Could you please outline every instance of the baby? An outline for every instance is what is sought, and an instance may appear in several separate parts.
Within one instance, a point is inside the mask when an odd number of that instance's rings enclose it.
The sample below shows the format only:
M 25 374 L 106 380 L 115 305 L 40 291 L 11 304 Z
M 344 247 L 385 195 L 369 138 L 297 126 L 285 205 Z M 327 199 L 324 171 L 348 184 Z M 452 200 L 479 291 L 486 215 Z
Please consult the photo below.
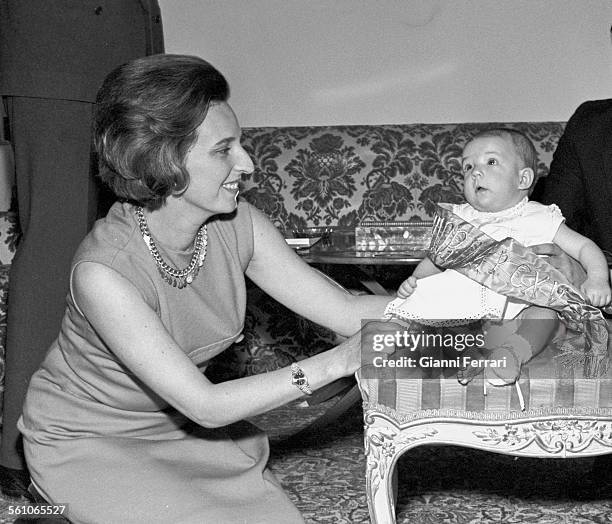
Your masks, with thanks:
M 538 244 L 553 243 L 580 262 L 587 272 L 587 278 L 581 286 L 581 291 L 592 305 L 602 308 L 612 300 L 606 257 L 594 242 L 567 227 L 560 211 L 556 205 L 546 206 L 527 199 L 534 182 L 537 164 L 537 154 L 531 141 L 521 132 L 511 129 L 495 129 L 478 133 L 464 148 L 462 158 L 466 204 L 452 206 L 452 212 L 498 241 L 511 237 L 527 247 Z M 512 298 L 507 298 L 452 269 L 442 270 L 426 257 L 415 269 L 412 275 L 402 283 L 397 293 L 398 297 L 387 305 L 386 315 L 413 319 L 518 319 L 510 334 L 507 325 L 497 332 L 498 347 L 491 348 L 493 338 L 487 337 L 488 357 L 494 359 L 506 358 L 507 368 L 485 368 L 485 378 L 493 385 L 514 384 L 520 375 L 521 366 L 545 347 L 558 327 L 557 315 L 555 311 Z M 465 384 L 473 377 L 468 369 L 458 374 L 459 381 Z

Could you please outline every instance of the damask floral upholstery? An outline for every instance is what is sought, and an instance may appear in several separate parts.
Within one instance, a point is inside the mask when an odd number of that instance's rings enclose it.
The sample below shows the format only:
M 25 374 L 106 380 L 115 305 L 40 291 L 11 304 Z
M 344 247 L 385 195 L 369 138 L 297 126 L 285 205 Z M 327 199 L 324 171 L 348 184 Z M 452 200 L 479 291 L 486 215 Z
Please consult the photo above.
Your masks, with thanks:
M 243 197 L 263 211 L 282 229 L 295 229 L 308 226 L 354 226 L 364 220 L 384 221 L 418 219 L 432 219 L 436 202 L 462 202 L 463 187 L 460 160 L 462 148 L 475 133 L 491 127 L 509 127 L 521 130 L 532 140 L 539 154 L 538 176 L 545 176 L 564 125 L 555 121 L 541 123 L 365 125 L 322 127 L 249 128 L 243 131 L 243 145 L 254 161 L 256 171 L 246 178 Z
M 527 123 L 496 123 L 364 125 L 312 127 L 268 127 L 243 129 L 242 143 L 253 159 L 255 171 L 244 179 L 243 197 L 268 215 L 280 229 L 289 230 L 313 226 L 353 227 L 362 221 L 432 220 L 436 202 L 463 202 L 463 180 L 460 157 L 463 145 L 478 132 L 493 127 L 507 127 L 522 130 L 533 142 L 539 154 L 538 177 L 546 176 L 553 152 L 564 128 L 564 122 L 531 122 Z M 225 370 L 238 369 L 240 374 L 263 372 L 330 347 L 336 339 L 332 334 L 300 319 L 253 287 L 250 294 L 245 340 L 217 361 Z M 386 267 L 377 269 L 383 273 L 403 271 L 407 268 Z

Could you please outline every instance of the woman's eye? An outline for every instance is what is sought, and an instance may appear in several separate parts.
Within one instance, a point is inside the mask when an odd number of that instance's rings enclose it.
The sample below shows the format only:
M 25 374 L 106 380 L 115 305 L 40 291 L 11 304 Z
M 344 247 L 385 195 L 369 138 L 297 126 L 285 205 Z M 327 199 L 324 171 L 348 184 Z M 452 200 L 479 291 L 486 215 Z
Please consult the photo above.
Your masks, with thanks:
M 231 148 L 227 147 L 229 148 L 225 148 L 218 150 L 218 153 L 225 156 L 228 155 L 231 149 Z
M 497 164 L 497 160 L 493 158 L 491 158 L 487 161 L 488 165 L 495 165 Z
M 472 165 L 470 164 L 464 164 L 463 167 L 463 171 L 467 173 L 467 172 L 471 171 L 472 167 Z

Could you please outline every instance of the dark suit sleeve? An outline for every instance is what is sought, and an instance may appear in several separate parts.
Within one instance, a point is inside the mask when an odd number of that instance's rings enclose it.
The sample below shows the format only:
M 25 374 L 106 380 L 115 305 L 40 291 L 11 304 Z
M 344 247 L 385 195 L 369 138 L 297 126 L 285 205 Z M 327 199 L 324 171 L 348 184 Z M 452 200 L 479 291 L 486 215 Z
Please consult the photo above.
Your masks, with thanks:
M 561 210 L 569 227 L 583 233 L 588 229 L 588 220 L 585 194 L 584 175 L 583 168 L 576 150 L 575 136 L 587 125 L 583 117 L 583 106 L 580 106 L 570 119 L 554 153 L 548 176 L 543 179 L 536 190 L 535 199 L 546 205 L 557 204 Z
M 158 0 L 0 0 L 0 95 L 94 102 L 99 87 L 108 73 L 116 67 L 136 57 L 163 52 L 163 30 Z

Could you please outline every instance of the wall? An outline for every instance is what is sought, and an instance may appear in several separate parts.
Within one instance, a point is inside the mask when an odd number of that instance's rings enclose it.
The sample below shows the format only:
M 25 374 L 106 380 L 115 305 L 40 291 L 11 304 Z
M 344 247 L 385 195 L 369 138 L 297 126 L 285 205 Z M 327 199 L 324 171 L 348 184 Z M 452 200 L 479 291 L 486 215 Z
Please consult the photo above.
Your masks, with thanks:
M 612 45 L 610 35 L 612 4 L 609 0 L 161 0 L 167 52 L 198 54 L 215 64 L 226 75 L 232 87 L 232 103 L 243 126 L 276 125 L 319 125 L 345 123 L 390 123 L 566 120 L 582 100 L 612 97 Z

